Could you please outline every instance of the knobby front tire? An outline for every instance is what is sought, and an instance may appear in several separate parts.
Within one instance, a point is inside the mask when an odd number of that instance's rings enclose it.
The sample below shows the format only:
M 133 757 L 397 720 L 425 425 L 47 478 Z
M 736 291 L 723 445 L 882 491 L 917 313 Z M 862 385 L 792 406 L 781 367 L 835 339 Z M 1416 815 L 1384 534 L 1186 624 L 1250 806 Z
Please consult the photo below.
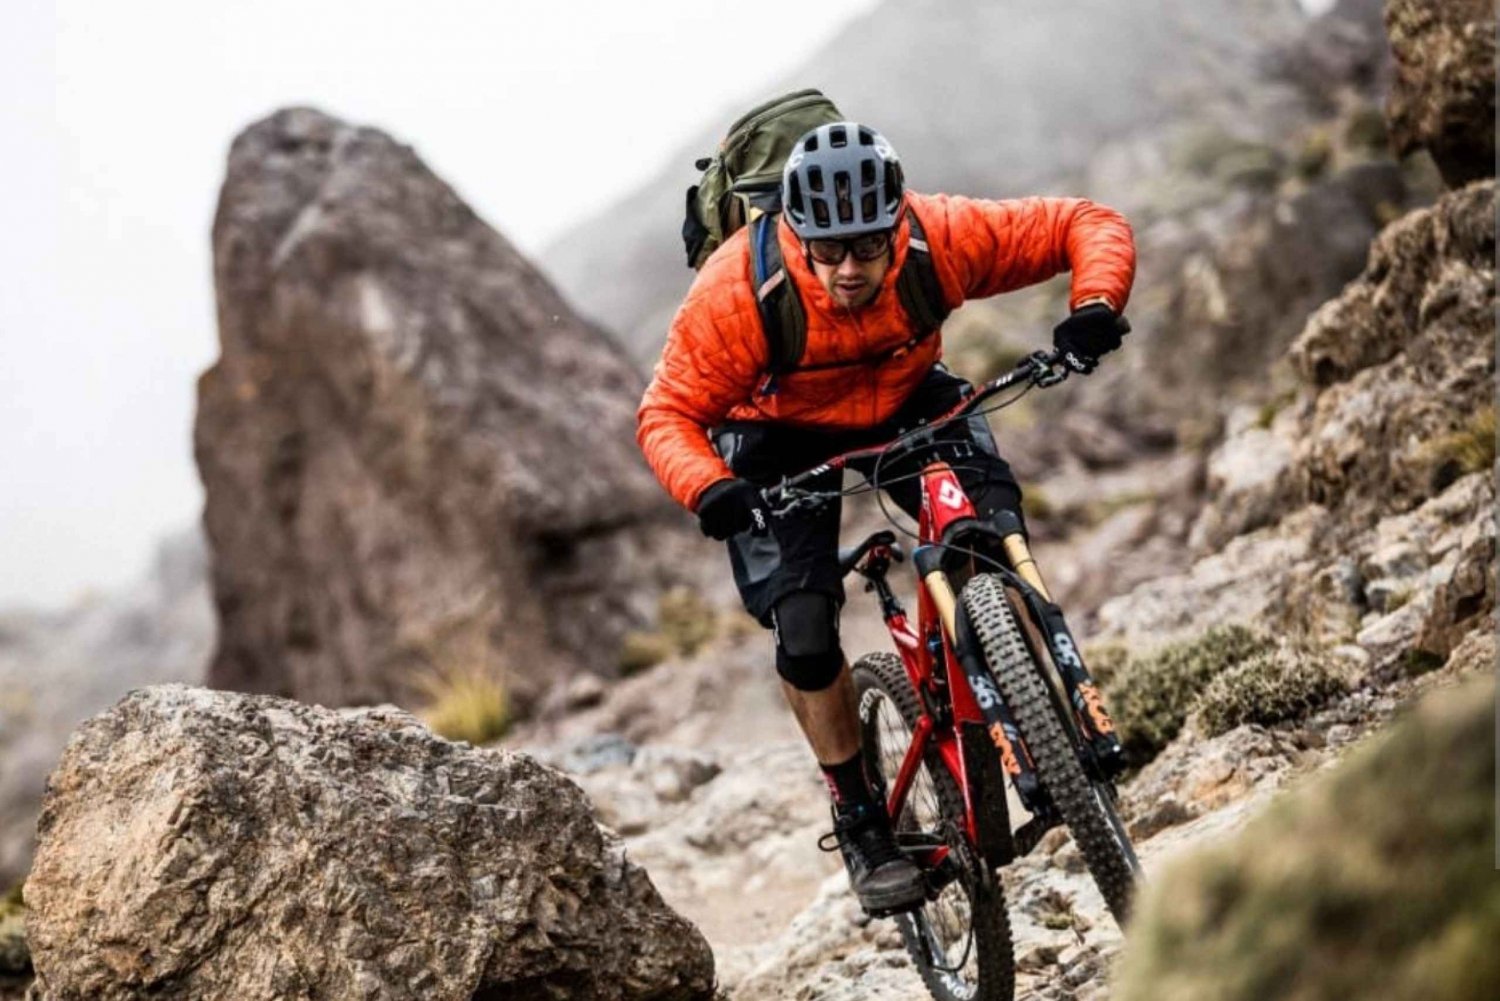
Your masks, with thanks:
M 1115 806 L 1113 788 L 1109 782 L 1091 780 L 1085 771 L 1069 727 L 1058 717 L 1063 708 L 1034 662 L 998 575 L 983 574 L 975 576 L 964 588 L 961 599 L 995 681 L 1020 730 L 1043 785 L 1070 830 L 1090 872 L 1117 923 L 1123 926 L 1128 916 L 1140 867 Z
M 941 837 L 952 849 L 961 866 L 962 877 L 944 888 L 938 899 L 896 918 L 902 939 L 926 987 L 937 1001 L 1014 1001 L 1014 964 L 1011 934 L 1002 887 L 991 870 L 981 862 L 964 837 L 964 802 L 956 782 L 933 754 L 919 769 L 901 815 L 892 819 L 897 835 L 921 832 Z M 886 652 L 862 656 L 852 668 L 867 768 L 889 789 L 893 785 L 922 709 L 899 658 Z

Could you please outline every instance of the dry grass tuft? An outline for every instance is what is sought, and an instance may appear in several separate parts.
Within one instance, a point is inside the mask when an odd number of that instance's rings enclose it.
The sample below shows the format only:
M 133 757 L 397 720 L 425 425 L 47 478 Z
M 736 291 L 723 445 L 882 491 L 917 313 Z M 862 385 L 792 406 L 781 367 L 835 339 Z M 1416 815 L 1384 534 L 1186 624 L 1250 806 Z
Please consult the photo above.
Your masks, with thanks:
M 482 667 L 464 667 L 437 671 L 417 683 L 426 703 L 418 714 L 434 732 L 446 739 L 481 745 L 497 740 L 505 734 L 510 722 L 509 700 L 504 686 L 494 673 Z

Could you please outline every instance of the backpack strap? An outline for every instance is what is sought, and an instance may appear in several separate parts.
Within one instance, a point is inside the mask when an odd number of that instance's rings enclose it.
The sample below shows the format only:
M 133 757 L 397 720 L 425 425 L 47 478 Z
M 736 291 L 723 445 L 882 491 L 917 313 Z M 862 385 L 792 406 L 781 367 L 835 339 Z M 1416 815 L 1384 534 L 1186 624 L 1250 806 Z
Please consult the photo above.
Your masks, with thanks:
M 939 328 L 951 312 L 946 303 L 923 227 L 915 212 L 908 210 L 909 244 L 905 263 L 896 283 L 898 297 L 918 333 L 924 337 Z
M 805 349 L 807 328 L 806 315 L 793 283 L 787 277 L 776 231 L 779 215 L 772 213 L 761 213 L 752 221 L 750 238 L 752 270 L 758 312 L 769 349 L 768 372 L 773 378 L 766 383 L 773 385 L 775 376 L 795 369 Z

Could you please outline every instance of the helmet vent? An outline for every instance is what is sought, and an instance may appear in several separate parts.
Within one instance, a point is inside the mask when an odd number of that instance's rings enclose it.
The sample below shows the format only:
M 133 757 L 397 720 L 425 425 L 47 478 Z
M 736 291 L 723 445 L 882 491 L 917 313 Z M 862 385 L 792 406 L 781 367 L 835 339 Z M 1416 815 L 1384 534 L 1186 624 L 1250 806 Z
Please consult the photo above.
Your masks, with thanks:
M 887 203 L 893 206 L 901 201 L 903 186 L 903 173 L 900 165 L 893 163 L 887 165 L 884 181 L 884 196 Z
M 873 191 L 865 194 L 861 199 L 862 213 L 862 222 L 869 223 L 874 222 L 878 216 L 878 209 L 877 198 Z
M 795 214 L 802 214 L 804 210 L 803 205 L 803 195 L 797 175 L 793 174 L 788 177 L 789 185 L 788 210 Z
M 838 218 L 840 223 L 847 224 L 853 222 L 854 209 L 850 189 L 850 175 L 844 171 L 837 171 L 834 175 L 834 187 Z
M 869 146 L 874 145 L 874 138 L 872 133 L 868 128 L 861 127 L 858 132 L 858 137 L 860 145 Z
M 815 199 L 811 201 L 815 225 L 820 228 L 827 228 L 831 222 L 828 211 L 826 202 L 821 199 Z
M 819 146 L 817 133 L 815 132 L 808 136 L 803 146 L 805 153 L 811 153 L 816 152 Z
M 848 136 L 846 130 L 839 125 L 829 129 L 829 143 L 832 148 L 842 148 L 848 146 Z
M 861 186 L 869 188 L 873 188 L 877 185 L 876 174 L 876 166 L 874 160 L 866 158 L 861 161 Z
M 807 169 L 808 188 L 814 192 L 822 192 L 825 190 L 824 185 L 823 173 L 820 167 L 814 166 Z

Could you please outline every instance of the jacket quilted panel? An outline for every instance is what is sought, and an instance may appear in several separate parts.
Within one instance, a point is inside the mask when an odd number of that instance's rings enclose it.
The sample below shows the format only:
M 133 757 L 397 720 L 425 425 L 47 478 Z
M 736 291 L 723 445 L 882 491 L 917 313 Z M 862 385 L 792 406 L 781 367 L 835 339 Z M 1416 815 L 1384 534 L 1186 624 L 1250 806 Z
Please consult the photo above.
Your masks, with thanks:
M 769 351 L 757 311 L 749 264 L 748 231 L 742 228 L 706 262 L 672 321 L 666 344 L 638 412 L 638 440 L 653 471 L 675 499 L 692 510 L 706 487 L 732 474 L 710 445 L 706 430 L 727 420 L 764 420 L 825 429 L 865 428 L 890 418 L 941 355 L 940 335 L 929 338 L 906 353 L 868 364 L 782 374 L 767 393 Z M 1023 287 L 1072 269 L 1071 306 L 1102 299 L 1118 312 L 1125 308 L 1134 276 L 1134 244 L 1127 221 L 1116 211 L 1083 199 L 1039 198 L 997 201 L 907 193 L 908 208 L 921 218 L 948 306 Z M 794 281 L 807 315 L 807 343 L 802 365 L 874 358 L 907 342 L 914 332 L 894 287 L 910 243 L 905 223 L 896 234 L 894 262 L 872 302 L 854 311 L 837 306 L 811 271 L 797 237 L 783 221 L 778 233 L 788 280 Z

